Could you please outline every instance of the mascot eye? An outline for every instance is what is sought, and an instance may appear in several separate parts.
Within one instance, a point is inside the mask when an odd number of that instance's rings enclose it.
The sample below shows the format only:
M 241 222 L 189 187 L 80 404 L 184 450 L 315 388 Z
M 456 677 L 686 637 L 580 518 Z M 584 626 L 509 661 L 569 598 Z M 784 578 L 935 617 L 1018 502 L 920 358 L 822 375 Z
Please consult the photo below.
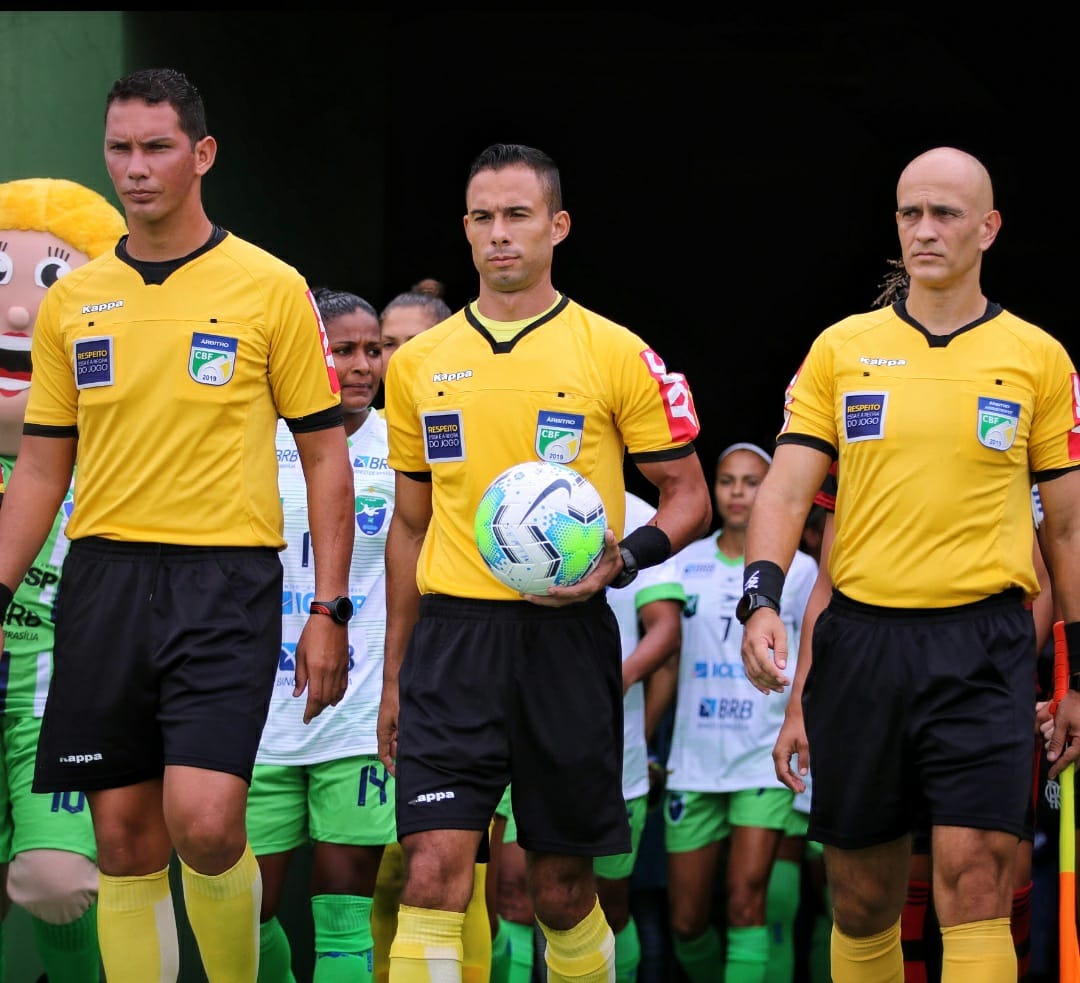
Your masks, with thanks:
M 35 283 L 46 289 L 73 268 L 63 259 L 57 256 L 50 256 L 40 261 L 35 270 Z
M 13 262 L 6 252 L 0 249 L 0 286 L 6 285 L 11 281 L 13 274 Z

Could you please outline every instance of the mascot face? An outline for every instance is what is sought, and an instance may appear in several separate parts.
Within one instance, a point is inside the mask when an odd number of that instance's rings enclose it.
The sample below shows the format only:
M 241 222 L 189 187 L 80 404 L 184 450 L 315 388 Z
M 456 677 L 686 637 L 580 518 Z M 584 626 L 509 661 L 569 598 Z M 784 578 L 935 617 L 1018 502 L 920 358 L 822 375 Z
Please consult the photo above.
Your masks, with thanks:
M 64 275 L 114 246 L 125 231 L 122 215 L 99 194 L 76 183 L 61 179 L 37 178 L 0 183 L 0 453 L 11 455 L 18 453 L 32 372 L 31 342 L 37 311 L 48 288 Z
M 0 228 L 0 425 L 5 431 L 13 420 L 20 431 L 29 390 L 31 374 L 30 342 L 35 318 L 46 289 L 67 272 L 87 262 L 89 257 L 49 232 Z M 0 451 L 5 451 L 9 442 L 6 438 L 0 443 Z

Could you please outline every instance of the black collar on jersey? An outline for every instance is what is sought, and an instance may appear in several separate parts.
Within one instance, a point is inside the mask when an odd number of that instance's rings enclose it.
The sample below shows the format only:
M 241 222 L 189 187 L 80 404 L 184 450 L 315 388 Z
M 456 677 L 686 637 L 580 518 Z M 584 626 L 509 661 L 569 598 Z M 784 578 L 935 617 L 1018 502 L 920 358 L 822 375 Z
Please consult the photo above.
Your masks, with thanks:
M 569 303 L 569 297 L 560 294 L 560 299 L 551 310 L 526 326 L 512 338 L 504 342 L 497 341 L 486 329 L 473 312 L 473 306 L 478 298 L 474 298 L 465 306 L 464 313 L 469 324 L 488 340 L 493 352 L 497 354 L 509 353 L 519 340 L 537 328 L 551 320 L 564 310 Z
M 146 285 L 161 285 L 175 271 L 222 242 L 229 233 L 214 223 L 210 236 L 204 244 L 185 256 L 174 260 L 162 261 L 142 261 L 131 258 L 126 249 L 127 234 L 123 236 L 116 245 L 115 252 L 117 258 L 133 268 L 143 279 Z
M 905 300 L 901 299 L 893 304 L 893 309 L 896 315 L 923 334 L 927 340 L 929 347 L 946 347 L 950 340 L 1000 315 L 1003 309 L 1000 304 L 988 301 L 986 308 L 982 316 L 947 335 L 937 335 L 930 332 L 915 319 L 907 310 Z

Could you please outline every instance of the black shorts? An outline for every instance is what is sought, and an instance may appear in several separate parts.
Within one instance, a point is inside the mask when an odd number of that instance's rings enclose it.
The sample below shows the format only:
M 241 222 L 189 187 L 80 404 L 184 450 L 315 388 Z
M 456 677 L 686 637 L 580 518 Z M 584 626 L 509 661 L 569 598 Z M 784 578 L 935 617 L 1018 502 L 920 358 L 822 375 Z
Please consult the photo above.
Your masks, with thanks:
M 944 609 L 887 609 L 858 603 L 837 592 L 818 619 L 813 636 L 813 659 L 804 688 L 803 706 L 811 757 L 813 792 L 808 838 L 850 850 L 888 842 L 928 823 L 1005 831 L 1023 837 L 1029 830 L 1033 775 L 1034 704 L 1036 699 L 1034 624 L 1019 591 L 1009 591 L 974 604 Z
M 281 651 L 282 566 L 276 551 L 268 548 L 219 548 L 122 543 L 90 538 L 73 541 L 63 567 L 58 596 L 54 664 L 37 753 L 33 792 L 118 788 L 162 775 L 165 765 L 184 765 L 235 774 L 248 781 L 265 721 Z
M 486 830 L 507 784 L 511 783 L 519 843 L 528 850 L 594 857 L 630 851 L 630 833 L 622 791 L 623 707 L 620 637 L 615 617 L 602 593 L 585 602 L 560 608 L 539 607 L 528 602 L 472 600 L 425 594 L 401 670 L 398 754 L 396 760 L 396 808 L 398 836 L 433 829 Z

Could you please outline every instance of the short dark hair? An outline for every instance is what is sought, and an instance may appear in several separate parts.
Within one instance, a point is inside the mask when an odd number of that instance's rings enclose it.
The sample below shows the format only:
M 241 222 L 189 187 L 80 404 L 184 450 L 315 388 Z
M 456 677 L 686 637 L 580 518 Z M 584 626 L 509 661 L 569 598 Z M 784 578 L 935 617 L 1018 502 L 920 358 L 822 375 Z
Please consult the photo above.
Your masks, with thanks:
M 200 92 L 182 72 L 168 67 L 138 70 L 114 82 L 106 98 L 105 116 L 114 101 L 136 99 L 151 105 L 167 102 L 176 112 L 181 130 L 186 134 L 193 145 L 208 135 L 205 109 Z
M 324 323 L 326 323 L 359 310 L 371 315 L 378 321 L 378 315 L 374 307 L 368 301 L 353 293 L 334 289 L 323 286 L 313 287 L 312 294 Z
M 496 143 L 489 146 L 476 157 L 470 167 L 466 184 L 466 190 L 477 173 L 486 170 L 500 170 L 510 165 L 523 164 L 531 169 L 537 175 L 541 182 L 550 213 L 553 214 L 563 208 L 560 173 L 555 161 L 547 154 L 539 149 L 519 144 Z
M 380 322 L 384 319 L 388 311 L 401 307 L 415 307 L 424 309 L 430 317 L 432 326 L 451 316 L 452 312 L 448 304 L 440 297 L 430 294 L 411 291 L 398 294 L 387 303 L 380 314 Z

